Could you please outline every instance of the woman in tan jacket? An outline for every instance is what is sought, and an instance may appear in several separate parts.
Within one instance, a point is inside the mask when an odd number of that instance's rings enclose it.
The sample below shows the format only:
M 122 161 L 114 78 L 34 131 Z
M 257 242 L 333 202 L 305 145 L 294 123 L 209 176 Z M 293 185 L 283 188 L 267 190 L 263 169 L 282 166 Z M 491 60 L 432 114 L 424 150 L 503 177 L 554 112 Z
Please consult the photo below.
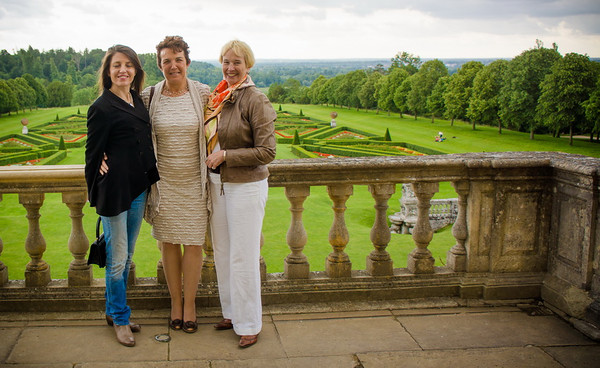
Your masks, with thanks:
M 275 111 L 266 96 L 256 88 L 248 73 L 255 61 L 252 51 L 246 43 L 235 40 L 227 43 L 221 50 L 220 61 L 222 65 L 223 79 L 210 96 L 205 116 L 205 131 L 207 139 L 210 196 L 212 204 L 212 211 L 210 223 L 223 320 L 214 326 L 217 330 L 232 329 L 240 336 L 239 346 L 244 348 L 255 344 L 262 327 L 261 285 L 259 264 L 261 231 L 268 191 L 267 177 L 269 173 L 266 165 L 274 159 L 276 147 L 274 132 Z

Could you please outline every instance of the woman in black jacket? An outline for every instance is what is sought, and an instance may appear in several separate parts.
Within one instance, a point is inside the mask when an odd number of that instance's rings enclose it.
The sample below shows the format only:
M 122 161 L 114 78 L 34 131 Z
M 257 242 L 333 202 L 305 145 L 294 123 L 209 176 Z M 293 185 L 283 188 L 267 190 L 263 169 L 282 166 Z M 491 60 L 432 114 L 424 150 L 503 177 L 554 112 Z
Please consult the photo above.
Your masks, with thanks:
M 108 49 L 99 72 L 99 85 L 103 94 L 89 107 L 87 121 L 88 133 L 85 156 L 86 161 L 85 174 L 90 204 L 101 217 L 107 248 L 106 277 L 106 320 L 109 325 L 114 325 L 118 342 L 126 346 L 134 346 L 136 342 L 131 331 L 139 331 L 140 327 L 129 320 L 131 310 L 126 301 L 126 289 L 130 265 L 143 216 L 148 188 L 159 179 L 151 138 L 150 121 L 148 113 L 138 94 L 142 89 L 144 81 L 144 72 L 137 54 L 128 46 L 116 45 Z

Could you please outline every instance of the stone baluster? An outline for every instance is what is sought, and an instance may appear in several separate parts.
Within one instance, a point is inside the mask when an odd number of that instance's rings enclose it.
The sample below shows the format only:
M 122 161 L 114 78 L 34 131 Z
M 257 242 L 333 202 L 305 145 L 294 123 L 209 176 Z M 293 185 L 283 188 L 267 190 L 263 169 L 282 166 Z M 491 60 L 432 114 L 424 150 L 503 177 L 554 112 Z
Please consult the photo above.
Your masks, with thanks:
M 161 285 L 165 285 L 167 284 L 166 277 L 164 272 L 164 268 L 162 260 L 162 242 L 158 240 L 157 239 L 156 243 L 161 255 L 157 263 L 156 269 L 157 277 L 157 284 Z
M 72 222 L 71 232 L 68 242 L 68 247 L 74 258 L 69 265 L 68 276 L 68 286 L 90 286 L 93 278 L 93 271 L 91 266 L 87 264 L 86 255 L 89 248 L 89 240 L 86 235 L 83 226 L 82 219 L 84 215 L 82 211 L 87 199 L 87 192 L 66 192 L 62 194 L 62 202 L 66 204 L 70 211 L 70 215 Z
M 262 253 L 259 258 L 260 268 L 261 281 L 266 281 L 267 271 L 267 266 L 263 256 L 262 257 Z M 260 246 L 261 252 L 265 241 L 264 239 L 264 235 L 261 230 L 260 242 Z
M 411 273 L 417 274 L 434 273 L 434 259 L 430 250 L 426 249 L 433 237 L 433 231 L 429 219 L 429 215 L 430 201 L 433 196 L 439 189 L 439 183 L 413 183 L 413 189 L 418 200 L 417 209 L 417 222 L 413 230 L 413 239 L 417 247 L 409 254 L 407 266 Z
M 467 199 L 470 187 L 470 183 L 467 181 L 457 181 L 452 183 L 458 195 L 458 214 L 455 222 L 452 228 L 452 233 L 457 242 L 447 253 L 447 267 L 456 272 L 466 272 L 466 253 L 465 243 L 467 236 L 467 223 L 466 219 L 467 209 Z
M 326 268 L 327 275 L 331 278 L 351 277 L 351 272 L 352 264 L 348 256 L 344 251 L 349 239 L 349 234 L 345 222 L 344 213 L 346 209 L 345 204 L 349 196 L 353 194 L 353 185 L 334 185 L 328 187 L 328 193 L 333 202 L 334 218 L 332 226 L 329 233 L 329 241 L 334 251 L 328 255 L 326 259 Z
M 0 260 L 0 287 L 4 286 L 8 284 L 8 269 L 6 265 Z M 1 237 L 0 239 L 0 255 L 2 254 L 3 248 L 3 243 Z M 2 201 L 2 194 L 0 194 L 0 201 Z
M 28 287 L 36 287 L 45 286 L 51 281 L 50 270 L 50 266 L 41 258 L 46 249 L 46 243 L 40 229 L 39 222 L 40 215 L 39 210 L 42 205 L 45 198 L 44 193 L 21 193 L 19 196 L 19 203 L 24 206 L 27 212 L 26 218 L 28 219 L 29 227 L 27 236 L 25 242 L 25 249 L 32 260 L 26 265 L 25 276 L 25 285 Z
M 307 241 L 307 234 L 302 221 L 302 216 L 304 208 L 302 206 L 307 197 L 310 195 L 310 186 L 291 186 L 285 188 L 285 194 L 291 205 L 290 209 L 291 215 L 291 222 L 287 234 L 286 240 L 291 252 L 285 259 L 284 274 L 287 279 L 307 279 L 309 276 L 309 263 L 307 258 L 303 251 L 305 245 Z
M 375 201 L 376 217 L 370 233 L 370 239 L 375 249 L 367 256 L 366 263 L 366 269 L 369 274 L 373 276 L 384 276 L 393 275 L 393 262 L 386 248 L 391 239 L 390 231 L 387 222 L 388 199 L 395 193 L 395 184 L 370 184 L 369 190 Z
M 206 233 L 206 240 L 204 246 L 204 251 L 205 255 L 202 266 L 201 275 L 201 282 L 204 284 L 217 282 L 216 267 L 215 268 L 214 253 L 211 235 L 210 226 L 208 226 Z
M 130 266 L 130 268 L 128 276 L 128 284 L 129 286 L 133 286 L 137 284 L 136 270 L 136 266 L 133 260 L 132 259 Z

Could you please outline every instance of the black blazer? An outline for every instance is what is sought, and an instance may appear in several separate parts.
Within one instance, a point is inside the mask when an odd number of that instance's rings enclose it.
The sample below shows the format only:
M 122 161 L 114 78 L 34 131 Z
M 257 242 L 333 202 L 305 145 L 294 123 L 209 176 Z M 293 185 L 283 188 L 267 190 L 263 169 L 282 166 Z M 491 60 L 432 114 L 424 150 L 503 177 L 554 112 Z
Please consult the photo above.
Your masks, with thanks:
M 149 114 L 138 94 L 132 90 L 134 108 L 106 88 L 103 93 L 89 108 L 87 118 L 87 125 L 88 129 L 85 156 L 85 176 L 87 184 L 90 206 L 95 207 L 98 214 L 104 216 L 114 216 L 129 209 L 133 200 L 145 191 L 154 183 L 158 181 L 159 177 L 151 137 L 151 131 Z M 108 171 L 104 176 L 98 172 L 105 152 L 107 156 Z

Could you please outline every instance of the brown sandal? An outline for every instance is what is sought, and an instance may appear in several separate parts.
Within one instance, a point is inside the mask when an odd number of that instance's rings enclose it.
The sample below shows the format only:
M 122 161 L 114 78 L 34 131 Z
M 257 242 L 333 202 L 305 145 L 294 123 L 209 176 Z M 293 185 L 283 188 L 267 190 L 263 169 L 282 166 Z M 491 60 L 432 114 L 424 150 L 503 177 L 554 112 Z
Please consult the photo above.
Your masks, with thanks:
M 258 334 L 256 335 L 243 335 L 240 337 L 239 346 L 242 348 L 246 348 L 256 344 L 256 343 L 258 339 Z
M 232 329 L 233 327 L 232 321 L 229 319 L 223 319 L 218 323 L 213 326 L 216 330 L 225 330 Z

